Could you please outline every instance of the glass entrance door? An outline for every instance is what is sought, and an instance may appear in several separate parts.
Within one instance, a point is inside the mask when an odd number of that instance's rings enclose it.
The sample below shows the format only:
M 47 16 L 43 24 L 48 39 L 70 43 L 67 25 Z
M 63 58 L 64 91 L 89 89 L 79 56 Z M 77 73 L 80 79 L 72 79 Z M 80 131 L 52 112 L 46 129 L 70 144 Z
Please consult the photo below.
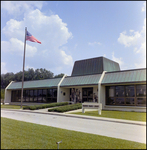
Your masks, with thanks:
M 93 88 L 82 88 L 82 103 L 85 102 L 93 102 Z

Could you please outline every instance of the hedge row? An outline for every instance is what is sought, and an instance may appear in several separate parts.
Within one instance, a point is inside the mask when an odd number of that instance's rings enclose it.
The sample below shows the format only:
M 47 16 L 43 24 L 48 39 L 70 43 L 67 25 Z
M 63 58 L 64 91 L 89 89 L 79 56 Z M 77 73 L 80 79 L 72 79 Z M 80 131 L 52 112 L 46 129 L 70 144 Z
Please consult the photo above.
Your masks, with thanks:
M 80 103 L 76 104 L 68 105 L 67 106 L 63 106 L 56 108 L 48 109 L 48 112 L 65 112 L 73 110 L 80 109 L 82 108 L 82 104 Z
M 48 108 L 52 107 L 61 106 L 68 105 L 68 102 L 63 102 L 59 103 L 55 103 L 45 104 L 37 105 L 27 106 L 23 106 L 23 109 L 35 110 L 40 109 Z

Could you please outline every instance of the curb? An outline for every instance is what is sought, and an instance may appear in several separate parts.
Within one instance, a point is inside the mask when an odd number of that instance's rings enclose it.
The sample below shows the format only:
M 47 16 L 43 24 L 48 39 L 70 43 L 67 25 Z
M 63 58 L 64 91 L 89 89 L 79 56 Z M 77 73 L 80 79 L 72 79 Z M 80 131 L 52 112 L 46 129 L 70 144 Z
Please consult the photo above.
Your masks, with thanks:
M 146 126 L 146 122 L 142 122 L 129 120 L 118 119 L 108 118 L 102 117 L 86 116 L 81 115 L 69 114 L 62 113 L 61 115 L 61 113 L 51 112 L 38 112 L 35 110 L 36 111 L 30 110 L 24 110 L 20 109 L 16 110 L 17 109 L 12 110 L 14 109 L 9 109 L 1 108 L 1 110 L 14 111 L 26 112 L 35 113 L 42 114 L 51 115 L 55 115 L 69 117 L 77 118 L 86 119 L 101 121 L 105 121 L 119 123 L 129 124 L 136 125 Z

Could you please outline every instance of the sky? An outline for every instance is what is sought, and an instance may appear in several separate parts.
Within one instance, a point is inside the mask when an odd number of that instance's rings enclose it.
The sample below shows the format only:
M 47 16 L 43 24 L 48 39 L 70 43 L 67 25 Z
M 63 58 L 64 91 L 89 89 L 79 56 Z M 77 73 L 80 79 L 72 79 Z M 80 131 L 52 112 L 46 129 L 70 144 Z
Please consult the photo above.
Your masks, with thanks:
M 23 65 L 24 42 L 25 38 L 25 27 L 36 38 L 41 42 L 41 44 L 27 41 L 26 44 L 25 71 L 29 68 L 38 69 L 42 68 L 50 71 L 56 75 L 63 73 L 69 76 L 71 75 L 73 67 L 75 61 L 103 56 L 104 57 L 119 63 L 121 70 L 126 70 L 142 68 L 146 68 L 146 1 L 1 1 L 1 74 L 4 74 L 8 72 L 16 73 L 22 71 Z

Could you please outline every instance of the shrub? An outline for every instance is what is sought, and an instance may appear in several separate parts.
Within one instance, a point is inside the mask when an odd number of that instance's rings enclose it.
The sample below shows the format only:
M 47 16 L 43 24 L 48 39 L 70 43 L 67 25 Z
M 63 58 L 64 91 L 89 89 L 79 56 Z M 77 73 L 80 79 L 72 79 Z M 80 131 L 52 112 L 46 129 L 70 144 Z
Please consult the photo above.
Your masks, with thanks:
M 28 109 L 33 110 L 40 109 L 49 108 L 53 107 L 60 106 L 68 105 L 68 102 L 59 102 L 61 103 L 57 103 L 43 104 L 39 105 L 27 106 L 23 106 L 23 109 Z
M 23 109 L 29 109 L 30 106 L 23 106 Z
M 42 109 L 43 106 L 41 105 L 33 105 L 37 108 L 35 109 Z
M 36 106 L 30 106 L 29 109 L 32 110 L 36 110 Z
M 82 108 L 82 104 L 80 103 L 76 104 L 74 104 L 66 106 L 61 106 L 57 108 L 48 109 L 48 112 L 65 112 L 73 110 L 80 109 Z

